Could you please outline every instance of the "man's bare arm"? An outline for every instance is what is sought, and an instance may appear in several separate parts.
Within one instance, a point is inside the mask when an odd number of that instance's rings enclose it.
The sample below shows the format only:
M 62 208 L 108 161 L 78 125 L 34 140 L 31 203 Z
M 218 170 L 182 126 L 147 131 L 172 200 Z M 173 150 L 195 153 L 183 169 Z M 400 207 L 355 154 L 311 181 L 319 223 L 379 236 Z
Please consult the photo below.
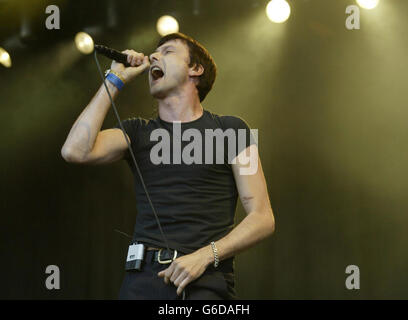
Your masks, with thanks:
M 109 97 L 103 84 L 89 104 L 82 112 L 71 129 L 61 151 L 63 157 L 67 162 L 79 163 L 100 164 L 113 162 L 122 158 L 127 148 L 127 143 L 122 131 L 119 129 L 111 129 L 100 131 L 104 120 L 111 104 Z M 122 76 L 126 83 L 141 73 L 150 66 L 149 57 L 131 50 L 127 50 L 123 52 L 128 54 L 128 62 L 133 66 L 125 68 L 123 64 L 113 62 L 110 68 Z M 118 95 L 118 89 L 110 82 L 106 81 L 110 93 L 113 99 Z
M 102 84 L 101 86 L 93 98 L 74 123 L 62 148 L 61 153 L 64 159 L 70 162 L 74 162 L 79 163 L 86 162 L 88 156 L 93 148 L 111 103 L 105 88 Z M 107 81 L 107 85 L 113 99 L 118 95 L 118 89 L 111 83 Z
M 237 164 L 233 164 L 232 167 L 241 202 L 247 214 L 247 216 L 226 236 L 216 242 L 219 260 L 224 260 L 235 255 L 240 252 L 251 247 L 267 237 L 273 234 L 275 227 L 275 221 L 268 194 L 267 187 L 259 156 L 257 146 L 252 145 L 238 155 L 237 159 Z M 250 164 L 257 160 L 257 171 L 253 174 L 241 174 L 240 171 L 246 167 L 241 160 L 245 152 L 251 156 Z M 201 249 L 209 264 L 214 263 L 214 256 L 210 245 Z

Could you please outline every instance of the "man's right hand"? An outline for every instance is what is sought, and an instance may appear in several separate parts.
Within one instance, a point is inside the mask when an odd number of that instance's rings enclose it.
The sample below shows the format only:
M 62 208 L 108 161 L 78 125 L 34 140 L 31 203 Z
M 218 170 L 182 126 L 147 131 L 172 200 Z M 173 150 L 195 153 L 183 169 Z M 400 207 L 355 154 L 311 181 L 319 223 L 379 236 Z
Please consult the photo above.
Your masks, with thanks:
M 150 67 L 149 57 L 144 55 L 143 53 L 139 53 L 133 50 L 126 50 L 121 52 L 128 55 L 127 61 L 132 67 L 126 67 L 122 64 L 115 61 L 112 62 L 111 66 L 111 70 L 117 72 L 122 76 L 126 83 L 128 83 L 141 73 L 146 69 Z

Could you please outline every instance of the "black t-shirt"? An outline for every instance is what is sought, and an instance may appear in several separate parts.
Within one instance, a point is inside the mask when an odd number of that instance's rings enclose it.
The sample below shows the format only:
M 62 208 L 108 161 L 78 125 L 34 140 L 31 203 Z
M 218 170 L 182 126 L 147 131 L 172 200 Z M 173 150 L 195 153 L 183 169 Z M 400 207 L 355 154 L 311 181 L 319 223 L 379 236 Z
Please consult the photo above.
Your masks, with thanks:
M 200 118 L 190 122 L 178 123 L 182 133 L 188 129 L 197 129 L 202 135 L 202 163 L 186 164 L 183 160 L 178 165 L 173 158 L 173 124 L 162 120 L 158 117 L 154 119 L 131 118 L 121 122 L 130 139 L 132 149 L 146 186 L 170 248 L 175 249 L 187 254 L 218 240 L 230 232 L 234 224 L 234 218 L 238 194 L 231 166 L 228 161 L 228 139 L 224 139 L 225 150 L 223 163 L 216 163 L 215 140 L 213 145 L 214 149 L 212 164 L 205 160 L 205 149 L 206 141 L 204 135 L 206 129 L 215 129 L 219 128 L 225 131 L 230 128 L 236 132 L 240 129 L 245 129 L 246 137 L 245 144 L 236 143 L 236 154 L 256 141 L 251 137 L 248 125 L 240 118 L 233 116 L 220 116 L 205 110 Z M 153 246 L 166 247 L 155 218 L 128 150 L 125 157 L 133 173 L 135 185 L 137 213 L 136 222 L 133 239 Z M 151 140 L 151 135 L 154 129 L 165 129 L 169 136 L 171 141 L 170 147 L 171 163 L 154 164 L 150 157 L 152 149 L 161 139 Z M 183 152 L 185 146 L 196 138 L 189 141 L 180 141 L 181 149 L 174 149 Z M 114 128 L 120 128 L 119 123 Z

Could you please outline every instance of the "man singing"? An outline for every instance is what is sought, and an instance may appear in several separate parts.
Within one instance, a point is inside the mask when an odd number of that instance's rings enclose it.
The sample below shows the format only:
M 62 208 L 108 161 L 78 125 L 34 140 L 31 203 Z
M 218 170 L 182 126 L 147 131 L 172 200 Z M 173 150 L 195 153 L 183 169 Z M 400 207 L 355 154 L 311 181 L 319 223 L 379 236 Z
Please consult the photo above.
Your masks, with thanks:
M 111 104 L 109 97 L 103 85 L 75 122 L 61 151 L 63 158 L 68 162 L 85 164 L 106 164 L 125 158 L 133 172 L 136 192 L 137 214 L 135 229 L 132 243 L 143 244 L 145 249 L 141 271 L 126 271 L 119 295 L 121 299 L 234 299 L 234 256 L 274 233 L 275 223 L 256 143 L 246 123 L 238 117 L 217 115 L 203 108 L 201 103 L 211 89 L 216 77 L 216 65 L 207 50 L 195 40 L 181 33 L 174 33 L 161 38 L 155 51 L 149 56 L 130 50 L 123 51 L 128 55 L 129 68 L 114 61 L 106 78 L 106 83 L 112 97 L 116 97 L 124 86 L 148 68 L 150 93 L 158 102 L 158 118 L 148 120 L 136 117 L 122 121 L 126 137 L 119 124 L 113 128 L 100 131 L 102 124 Z M 235 133 L 236 143 L 222 141 L 225 147 L 220 155 L 219 144 L 209 144 L 208 134 L 217 131 Z M 159 219 L 160 227 L 157 222 L 129 150 L 126 135 L 150 197 Z M 247 215 L 235 228 L 234 219 L 238 194 Z M 152 158 L 154 152 L 160 157 L 171 161 L 158 161 Z M 169 139 L 158 138 L 159 133 L 168 133 Z M 248 170 L 248 158 L 256 170 Z M 177 137 L 181 145 L 174 143 Z M 157 154 L 159 143 L 161 148 Z

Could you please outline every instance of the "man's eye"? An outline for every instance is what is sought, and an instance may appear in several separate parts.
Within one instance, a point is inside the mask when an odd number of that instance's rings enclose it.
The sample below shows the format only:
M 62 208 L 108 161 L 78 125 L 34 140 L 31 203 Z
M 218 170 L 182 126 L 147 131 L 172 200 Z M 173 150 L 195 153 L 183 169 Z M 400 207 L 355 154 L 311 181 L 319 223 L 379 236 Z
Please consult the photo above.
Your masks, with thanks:
M 166 49 L 165 54 L 173 52 L 174 51 L 168 50 L 167 50 Z

